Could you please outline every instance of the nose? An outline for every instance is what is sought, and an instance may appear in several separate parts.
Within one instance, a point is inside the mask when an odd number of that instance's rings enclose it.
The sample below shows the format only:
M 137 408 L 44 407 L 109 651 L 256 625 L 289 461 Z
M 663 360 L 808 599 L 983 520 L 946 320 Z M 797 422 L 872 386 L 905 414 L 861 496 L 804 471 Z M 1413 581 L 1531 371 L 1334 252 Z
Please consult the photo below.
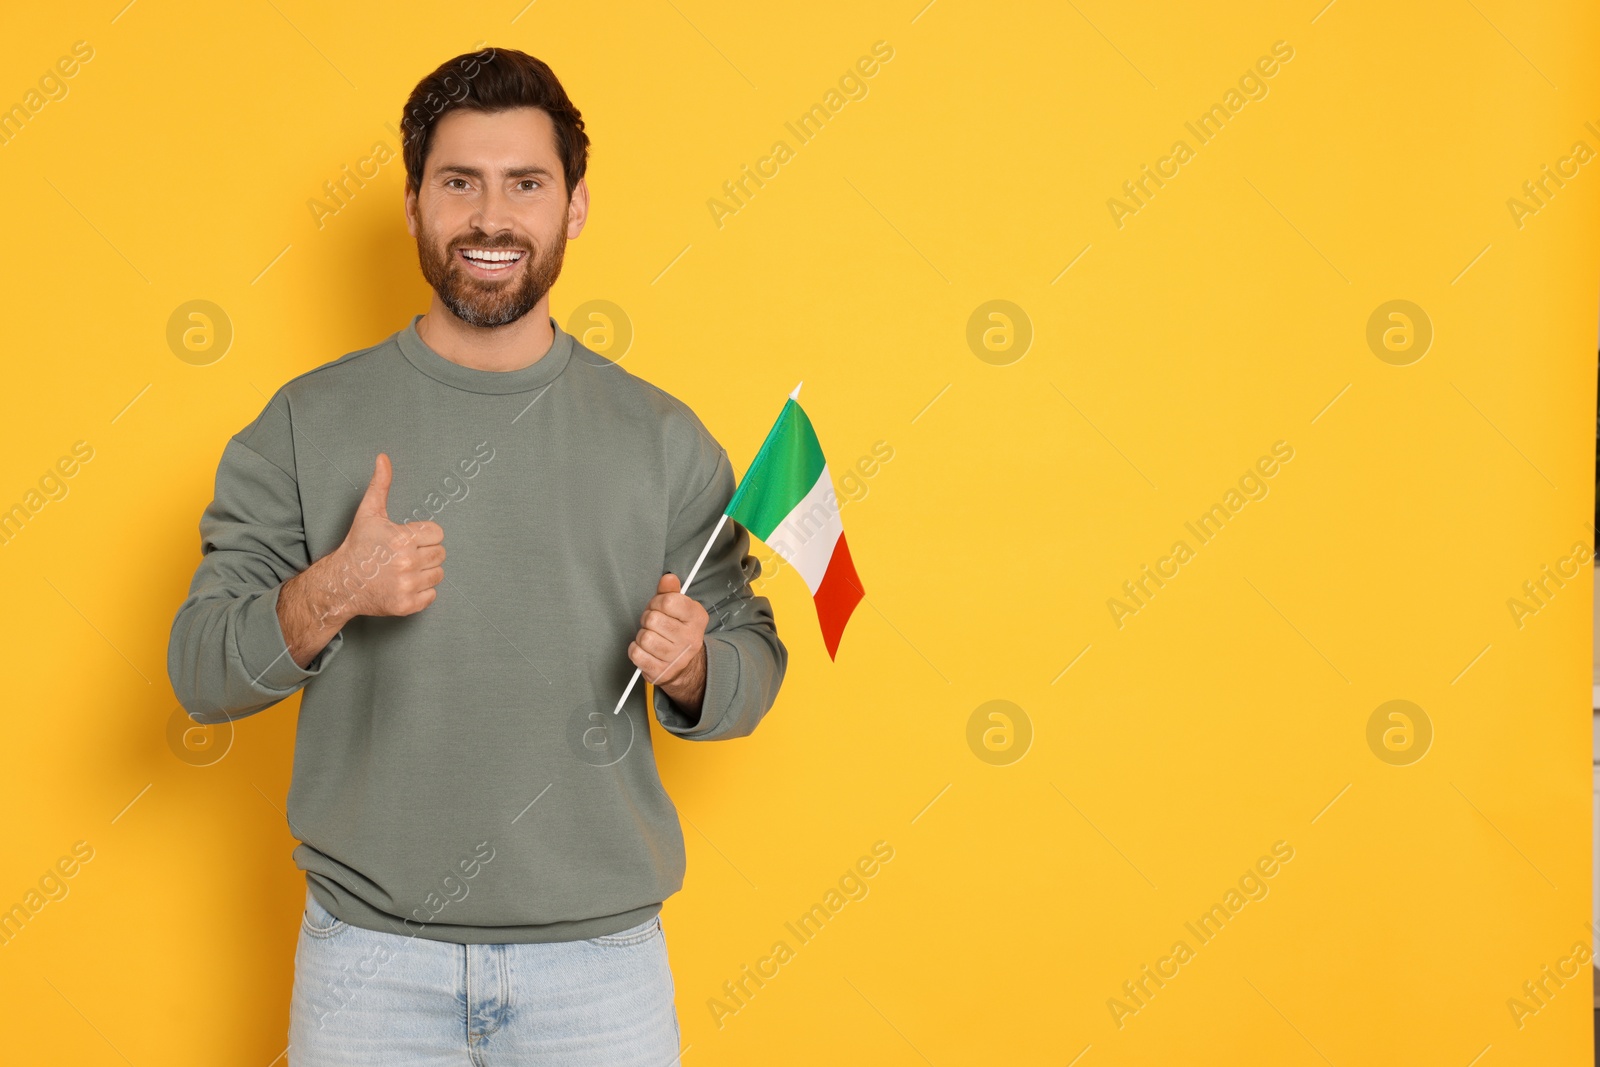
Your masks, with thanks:
M 509 199 L 502 188 L 490 183 L 478 201 L 478 209 L 470 220 L 476 227 L 492 239 L 511 229 L 512 217 L 509 205 Z

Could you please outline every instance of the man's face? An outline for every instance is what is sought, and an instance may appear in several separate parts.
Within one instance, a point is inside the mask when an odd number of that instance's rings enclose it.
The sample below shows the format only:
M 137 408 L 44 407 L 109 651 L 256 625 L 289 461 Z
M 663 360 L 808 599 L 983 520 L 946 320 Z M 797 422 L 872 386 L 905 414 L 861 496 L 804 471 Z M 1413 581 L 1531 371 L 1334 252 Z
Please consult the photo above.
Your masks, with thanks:
M 560 273 L 566 241 L 582 231 L 588 191 L 580 181 L 576 198 L 568 196 L 551 118 L 540 108 L 518 108 L 495 113 L 460 109 L 446 113 L 435 126 L 420 190 L 407 196 L 408 229 L 417 240 L 421 272 L 447 308 L 464 323 L 481 327 L 497 327 L 517 321 L 543 301 Z

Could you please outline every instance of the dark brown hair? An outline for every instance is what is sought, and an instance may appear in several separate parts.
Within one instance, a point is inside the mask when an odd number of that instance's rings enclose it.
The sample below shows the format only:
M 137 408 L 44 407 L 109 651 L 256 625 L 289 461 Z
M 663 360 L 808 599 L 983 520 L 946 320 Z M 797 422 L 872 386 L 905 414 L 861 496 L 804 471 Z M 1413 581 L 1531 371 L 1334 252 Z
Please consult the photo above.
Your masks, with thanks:
M 487 48 L 478 53 L 465 53 L 446 61 L 418 82 L 407 101 L 401 122 L 408 190 L 419 190 L 434 128 L 441 115 L 462 108 L 492 113 L 518 107 L 537 107 L 550 115 L 555 129 L 556 145 L 563 167 L 568 198 L 586 171 L 589 142 L 582 117 L 548 64 L 519 50 Z

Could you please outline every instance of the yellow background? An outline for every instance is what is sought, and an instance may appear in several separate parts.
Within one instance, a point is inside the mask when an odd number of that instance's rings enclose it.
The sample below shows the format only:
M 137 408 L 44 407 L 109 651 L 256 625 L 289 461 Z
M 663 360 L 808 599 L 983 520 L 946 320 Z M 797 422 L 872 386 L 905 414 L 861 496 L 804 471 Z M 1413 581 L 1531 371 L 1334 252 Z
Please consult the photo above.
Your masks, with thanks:
M 15 504 L 80 439 L 95 455 L 0 553 L 8 674 L 0 908 L 20 899 L 80 839 L 95 855 L 0 953 L 7 1063 L 268 1065 L 283 1053 L 302 887 L 283 813 L 298 696 L 240 723 L 223 758 L 199 767 L 180 759 L 164 657 L 170 624 L 199 556 L 197 526 L 223 445 L 287 378 L 390 335 L 428 302 L 402 215 L 398 157 L 319 229 L 306 202 L 384 141 L 416 79 L 482 40 L 550 61 L 590 125 L 592 213 L 552 297 L 557 321 L 588 299 L 614 301 L 636 330 L 623 365 L 691 404 L 743 470 L 795 382 L 837 475 L 883 441 L 894 449 L 842 515 L 867 594 L 830 663 L 804 586 L 787 569 L 764 583 L 792 659 L 778 704 L 752 738 L 708 745 L 657 737 L 663 778 L 685 821 L 689 877 L 664 912 L 688 1064 L 1544 1064 L 1585 1062 L 1590 1042 L 1590 966 L 1518 1027 L 1506 1001 L 1593 936 L 1590 927 L 1590 565 L 1518 628 L 1506 602 L 1592 533 L 1599 163 L 1590 162 L 1520 228 L 1506 203 L 1582 140 L 1599 151 L 1594 11 L 1575 3 L 1196 5 L 830 3 L 772 13 L 734 3 L 334 5 L 291 0 L 236 5 L 107 2 L 8 9 L 0 47 L 0 105 L 20 100 L 79 39 L 95 54 L 0 152 L 7 358 L 0 506 Z M 1295 849 L 1269 886 L 1120 1028 L 1107 1005 L 1279 840 Z M 708 1004 L 880 839 L 895 858 L 739 1012 L 716 1025 Z M 1254 99 L 1122 228 L 1106 207 L 1278 42 L 1295 50 Z M 200 367 L 177 359 L 164 337 L 172 310 L 194 298 L 216 302 L 236 331 L 225 357 Z M 1396 298 L 1424 308 L 1435 337 L 1423 359 L 1396 367 L 1367 347 L 1368 316 Z M 1424 758 L 1395 767 L 1367 746 L 1368 717 L 1393 698 L 1417 703 L 1434 729 Z M 973 310 L 998 298 L 1024 309 L 1034 340 L 1006 366 L 981 360 L 965 339 Z M 996 767 L 968 747 L 968 719 L 992 699 L 1017 704 L 1033 730 L 1022 759 Z M 1280 439 L 1295 453 L 1209 545 L 1184 530 Z M 784 130 L 881 39 L 894 54 L 809 145 Z M 1197 554 L 1121 629 L 1106 602 L 1183 537 Z M 795 156 L 720 229 L 706 203 L 782 138 Z

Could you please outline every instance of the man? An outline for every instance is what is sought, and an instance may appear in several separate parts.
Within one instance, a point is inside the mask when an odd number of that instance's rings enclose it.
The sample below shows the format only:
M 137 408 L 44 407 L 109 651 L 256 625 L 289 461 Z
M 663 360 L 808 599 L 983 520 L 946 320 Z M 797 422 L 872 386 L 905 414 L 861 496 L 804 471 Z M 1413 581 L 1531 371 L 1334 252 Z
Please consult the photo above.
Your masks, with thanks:
M 547 314 L 567 241 L 581 234 L 589 207 L 584 124 L 548 65 L 519 51 L 491 49 L 451 59 L 418 84 L 405 108 L 406 219 L 434 297 L 427 312 L 387 339 L 291 379 L 223 450 L 213 499 L 200 520 L 203 558 L 172 626 L 167 667 L 178 698 L 194 720 L 212 724 L 261 711 L 303 687 L 287 815 L 308 885 L 290 1014 L 290 1064 L 671 1064 L 680 1039 L 659 910 L 685 873 L 681 826 L 656 773 L 642 686 L 611 714 L 635 666 L 653 686 L 652 711 L 667 732 L 698 741 L 749 735 L 774 702 L 788 662 L 768 600 L 749 591 L 760 570 L 742 525 L 724 524 L 686 595 L 680 588 L 734 492 L 729 458 L 688 407 L 583 346 Z

